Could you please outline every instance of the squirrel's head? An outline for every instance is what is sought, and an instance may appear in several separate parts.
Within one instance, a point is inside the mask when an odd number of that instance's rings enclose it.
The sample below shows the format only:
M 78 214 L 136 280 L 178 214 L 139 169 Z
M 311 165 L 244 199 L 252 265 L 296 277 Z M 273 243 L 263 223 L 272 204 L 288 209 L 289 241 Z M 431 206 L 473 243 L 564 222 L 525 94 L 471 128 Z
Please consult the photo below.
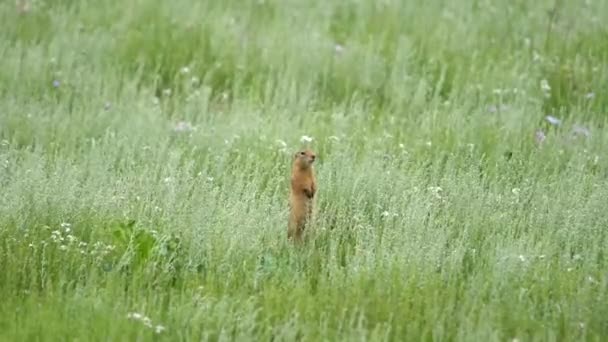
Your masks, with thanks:
M 307 168 L 311 166 L 314 162 L 316 158 L 315 154 L 312 150 L 308 149 L 304 149 L 297 152 L 294 156 L 294 163 L 298 164 L 301 168 Z

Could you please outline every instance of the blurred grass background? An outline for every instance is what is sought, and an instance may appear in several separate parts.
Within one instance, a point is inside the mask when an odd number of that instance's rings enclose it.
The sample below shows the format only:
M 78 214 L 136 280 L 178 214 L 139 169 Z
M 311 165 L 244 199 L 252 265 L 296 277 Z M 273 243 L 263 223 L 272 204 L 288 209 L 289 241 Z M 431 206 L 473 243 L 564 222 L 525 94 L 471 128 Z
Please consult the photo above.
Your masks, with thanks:
M 19 0 L 0 3 L 0 267 L 0 340 L 497 340 L 599 340 L 608 334 L 608 281 L 606 255 L 607 141 L 608 3 L 601 1 L 423 1 L 211 1 Z M 285 241 L 290 154 L 305 145 L 318 151 L 319 217 L 307 247 L 295 248 Z

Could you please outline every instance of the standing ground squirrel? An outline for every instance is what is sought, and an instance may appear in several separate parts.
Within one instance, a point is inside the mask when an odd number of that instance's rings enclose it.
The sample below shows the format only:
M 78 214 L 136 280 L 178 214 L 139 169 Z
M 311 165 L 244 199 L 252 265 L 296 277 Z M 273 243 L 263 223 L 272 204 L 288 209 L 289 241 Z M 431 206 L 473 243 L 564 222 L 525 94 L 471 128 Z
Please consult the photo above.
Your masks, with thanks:
M 290 214 L 288 228 L 288 238 L 301 243 L 303 233 L 306 225 L 309 221 L 312 213 L 317 184 L 314 172 L 313 164 L 316 157 L 314 152 L 308 149 L 297 152 L 293 157 L 291 177 L 291 189 L 289 199 Z

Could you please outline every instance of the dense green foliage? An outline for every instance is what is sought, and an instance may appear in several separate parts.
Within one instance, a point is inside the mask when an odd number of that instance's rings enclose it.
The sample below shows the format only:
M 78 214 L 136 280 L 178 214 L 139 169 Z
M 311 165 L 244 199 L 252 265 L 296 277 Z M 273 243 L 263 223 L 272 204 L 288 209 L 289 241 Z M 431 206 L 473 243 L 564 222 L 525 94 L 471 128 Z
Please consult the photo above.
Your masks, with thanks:
M 0 341 L 271 340 L 467 340 L 472 341 L 597 340 L 608 335 L 607 183 L 608 1 L 500 1 L 478 0 L 383 1 L 89 0 L 31 0 L 22 11 L 11 1 L 0 2 L 0 265 Z M 306 245 L 297 249 L 286 241 L 288 179 L 291 153 L 308 144 L 318 153 L 318 215 Z

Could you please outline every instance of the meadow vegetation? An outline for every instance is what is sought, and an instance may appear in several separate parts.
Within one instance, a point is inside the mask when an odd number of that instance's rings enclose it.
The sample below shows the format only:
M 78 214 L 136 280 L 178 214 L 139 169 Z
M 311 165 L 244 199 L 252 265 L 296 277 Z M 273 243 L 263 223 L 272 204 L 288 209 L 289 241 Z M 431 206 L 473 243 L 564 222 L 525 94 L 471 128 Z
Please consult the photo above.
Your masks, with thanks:
M 374 1 L 100 0 L 30 0 L 20 10 L 12 0 L 0 4 L 0 341 L 254 340 L 259 341 L 379 340 L 434 341 L 597 341 L 608 336 L 608 210 L 608 134 L 608 1 L 495 1 L 483 0 Z M 307 245 L 297 248 L 286 241 L 288 180 L 291 154 L 305 145 L 317 151 L 318 211 Z

